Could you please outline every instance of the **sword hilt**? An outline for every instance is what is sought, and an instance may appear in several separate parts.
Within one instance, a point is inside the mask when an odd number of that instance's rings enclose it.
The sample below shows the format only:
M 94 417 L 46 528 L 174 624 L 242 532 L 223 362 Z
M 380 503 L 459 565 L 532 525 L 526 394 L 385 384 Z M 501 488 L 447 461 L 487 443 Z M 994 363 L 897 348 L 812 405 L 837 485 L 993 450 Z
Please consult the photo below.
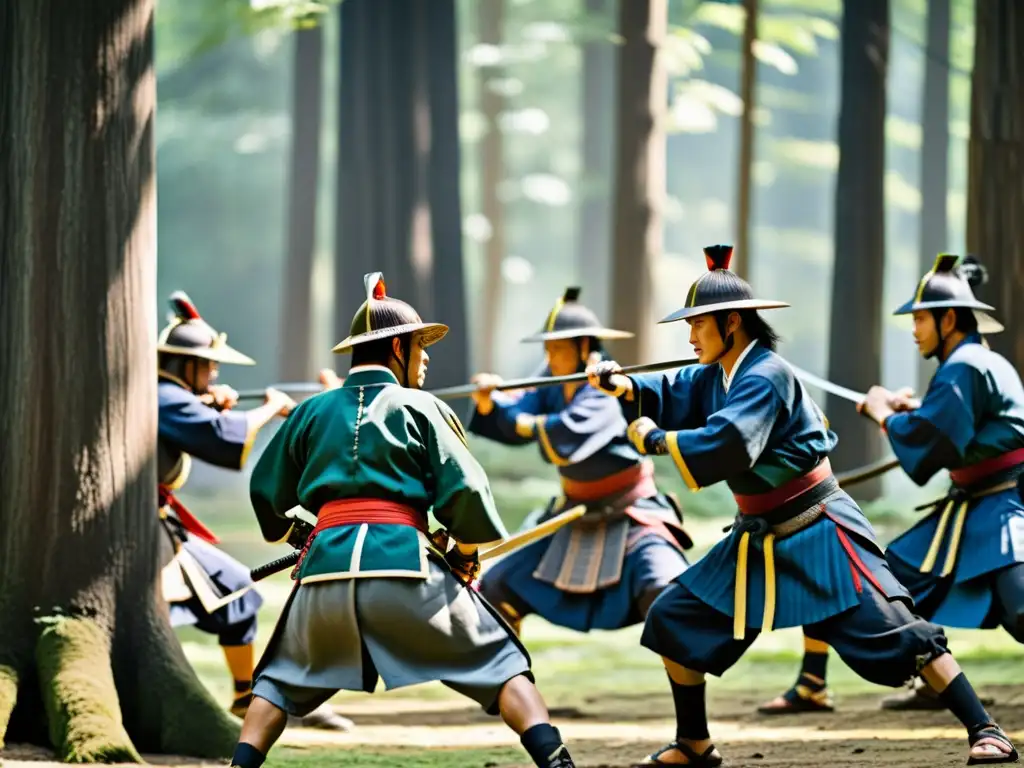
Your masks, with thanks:
M 250 572 L 250 576 L 253 581 L 258 581 L 294 566 L 298 561 L 301 554 L 301 550 L 297 550 L 291 553 L 271 562 L 253 568 Z

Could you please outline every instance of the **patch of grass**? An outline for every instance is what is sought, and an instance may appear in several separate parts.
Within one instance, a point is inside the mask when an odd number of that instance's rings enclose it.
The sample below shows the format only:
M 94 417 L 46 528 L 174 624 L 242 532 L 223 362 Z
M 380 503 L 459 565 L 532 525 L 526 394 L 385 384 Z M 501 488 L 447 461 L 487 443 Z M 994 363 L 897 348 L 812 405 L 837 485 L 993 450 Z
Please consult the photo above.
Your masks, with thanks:
M 368 750 L 364 748 L 340 749 L 315 748 L 311 749 L 282 748 L 271 753 L 266 764 L 270 768 L 321 768 L 326 765 L 356 768 L 391 768 L 399 765 L 405 768 L 449 768 L 454 765 L 463 768 L 508 768 L 529 764 L 529 758 L 523 750 L 508 748 L 478 749 L 429 749 L 396 748 Z

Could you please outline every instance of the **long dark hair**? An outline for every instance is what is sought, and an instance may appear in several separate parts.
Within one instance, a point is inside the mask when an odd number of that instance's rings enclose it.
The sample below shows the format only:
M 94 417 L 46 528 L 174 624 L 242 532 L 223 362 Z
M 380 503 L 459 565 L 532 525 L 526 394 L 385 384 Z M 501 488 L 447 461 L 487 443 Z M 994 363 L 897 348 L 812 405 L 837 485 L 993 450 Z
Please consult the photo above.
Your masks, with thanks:
M 966 281 L 973 291 L 988 281 L 988 272 L 982 263 L 973 255 L 968 255 L 956 269 L 957 273 Z M 963 307 L 953 307 L 955 315 L 955 330 L 968 335 L 978 333 L 978 324 L 977 317 L 972 309 Z M 941 327 L 941 320 L 949 308 L 931 309 L 937 329 Z
M 757 310 L 751 309 L 727 310 L 729 309 L 713 313 L 722 339 L 726 340 L 726 329 L 729 315 L 733 312 L 738 313 L 743 328 L 750 337 L 774 352 L 777 348 L 780 337 L 770 324 L 766 322 Z M 731 336 L 726 343 L 726 351 L 731 350 L 732 342 Z

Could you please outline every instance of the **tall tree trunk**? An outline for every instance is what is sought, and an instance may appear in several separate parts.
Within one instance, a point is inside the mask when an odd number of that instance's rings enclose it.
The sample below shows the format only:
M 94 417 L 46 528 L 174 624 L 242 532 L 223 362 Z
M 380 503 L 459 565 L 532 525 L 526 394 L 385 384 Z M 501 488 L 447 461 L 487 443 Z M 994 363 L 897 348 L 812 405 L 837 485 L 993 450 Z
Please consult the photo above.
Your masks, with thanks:
M 884 198 L 886 87 L 889 40 L 889 0 L 847 0 L 844 4 L 841 47 L 842 65 L 838 145 L 840 152 L 835 204 L 835 248 L 829 354 L 829 375 L 832 381 L 863 391 L 881 380 L 882 336 L 882 301 L 884 270 Z M 833 429 L 840 437 L 832 459 L 837 469 L 852 469 L 881 457 L 882 440 L 877 427 L 858 414 L 849 402 L 829 396 L 827 412 Z M 882 489 L 879 480 L 857 485 L 859 499 L 875 499 Z
M 497 334 L 501 316 L 503 287 L 502 266 L 506 248 L 504 208 L 497 192 L 505 174 L 503 136 L 498 121 L 505 102 L 502 95 L 491 86 L 491 81 L 504 75 L 503 69 L 495 66 L 482 66 L 479 70 L 479 91 L 480 109 L 488 128 L 480 143 L 480 186 L 483 215 L 490 224 L 491 234 L 485 245 L 483 290 L 480 314 L 482 325 L 476 344 L 478 367 L 487 371 L 494 370 Z M 478 0 L 479 43 L 501 46 L 505 13 L 505 0 Z
M 0 300 L 0 400 L 0 427 L 6 444 L 0 459 L 0 739 L 52 743 L 61 759 L 71 761 L 137 761 L 141 751 L 217 756 L 230 755 L 238 725 L 210 697 L 191 670 L 172 632 L 158 586 L 161 535 L 156 509 L 155 234 L 153 0 L 83 0 L 72 4 L 38 1 L 0 4 L 0 136 Z
M 751 219 L 751 180 L 754 152 L 754 134 L 753 113 L 756 107 L 757 60 L 753 50 L 757 35 L 759 11 L 759 0 L 744 0 L 745 18 L 742 48 L 741 96 L 743 103 L 743 112 L 741 117 L 736 249 L 732 262 L 732 269 L 742 278 L 749 279 L 750 269 L 749 251 Z
M 920 270 L 922 275 L 932 268 L 937 253 L 949 251 L 947 211 L 949 135 L 949 72 L 948 67 L 950 43 L 950 0 L 930 0 L 928 5 L 926 50 L 922 113 L 923 136 L 922 141 L 920 181 L 922 200 L 920 223 Z M 919 365 L 918 391 L 923 394 L 935 370 L 935 361 L 922 359 Z
M 617 132 L 613 270 L 613 326 L 635 332 L 635 338 L 615 343 L 615 357 L 623 363 L 632 364 L 646 361 L 651 353 L 653 292 L 653 262 L 661 254 L 663 239 L 661 211 L 665 190 L 665 144 L 664 117 L 667 106 L 667 77 L 660 51 L 667 31 L 667 0 L 624 0 L 620 2 L 619 33 L 623 40 L 618 57 Z
M 978 255 L 989 269 L 989 282 L 978 291 L 979 298 L 996 307 L 996 315 L 1006 328 L 1005 332 L 989 337 L 992 348 L 1009 359 L 1019 370 L 1024 371 L 1024 307 L 1020 304 L 1024 287 L 1024 136 L 1024 7 L 1016 0 L 985 0 L 977 4 L 976 14 L 975 61 L 972 79 L 971 121 L 968 172 L 968 215 L 967 230 L 968 250 Z
M 615 97 L 616 48 L 607 38 L 596 37 L 585 42 L 582 47 L 582 156 L 578 229 L 578 253 L 576 273 L 584 290 L 582 301 L 603 319 L 609 318 L 611 303 L 610 290 L 611 284 L 611 187 Z M 606 21 L 609 35 L 614 29 L 616 0 L 586 0 L 585 9 L 591 23 L 600 23 L 602 30 Z
M 341 57 L 336 258 L 336 336 L 345 337 L 354 311 L 364 299 L 362 274 L 378 270 L 384 273 L 389 295 L 409 301 L 425 319 L 447 323 L 452 330 L 432 354 L 430 386 L 460 383 L 468 377 L 468 352 L 462 256 L 454 0 L 347 0 L 341 4 Z
M 284 292 L 281 316 L 282 330 L 279 357 L 279 377 L 285 381 L 301 381 L 310 376 L 312 343 L 311 313 L 313 264 L 316 236 L 316 212 L 322 117 L 322 90 L 323 28 L 318 25 L 295 32 L 294 41 L 292 119 L 287 257 L 284 268 Z

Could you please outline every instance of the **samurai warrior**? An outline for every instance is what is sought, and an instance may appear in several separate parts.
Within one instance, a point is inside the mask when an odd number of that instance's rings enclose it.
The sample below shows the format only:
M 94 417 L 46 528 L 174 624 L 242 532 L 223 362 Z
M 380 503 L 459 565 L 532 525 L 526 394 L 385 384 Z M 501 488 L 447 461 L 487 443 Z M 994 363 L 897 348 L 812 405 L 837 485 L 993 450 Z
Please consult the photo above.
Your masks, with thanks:
M 518 631 L 523 617 L 535 612 L 551 623 L 580 631 L 621 628 L 642 621 L 655 597 L 688 565 L 682 550 L 692 545 L 681 525 L 681 515 L 673 499 L 657 491 L 651 459 L 641 456 L 626 437 L 626 423 L 617 404 L 584 382 L 511 394 L 493 390 L 502 380 L 491 373 L 473 377 L 479 388 L 468 427 L 471 432 L 508 445 L 536 444 L 544 460 L 557 469 L 563 493 L 552 500 L 536 522 L 541 522 L 579 504 L 587 505 L 587 513 L 572 525 L 562 528 L 551 538 L 525 547 L 485 572 L 480 589 Z M 544 344 L 546 361 L 545 375 L 560 376 L 584 372 L 588 363 L 604 359 L 603 340 L 631 337 L 631 333 L 606 328 L 592 311 L 578 302 L 580 288 L 568 288 L 547 316 L 541 330 L 522 341 Z
M 169 601 L 172 626 L 193 626 L 218 638 L 234 681 L 235 697 L 230 708 L 235 715 L 243 718 L 250 703 L 258 612 L 263 599 L 252 589 L 226 605 L 215 607 L 219 599 L 252 585 L 249 569 L 216 547 L 218 538 L 189 511 L 174 493 L 187 482 L 193 458 L 224 469 L 243 469 L 258 431 L 277 416 L 287 416 L 296 403 L 279 390 L 267 389 L 263 406 L 245 412 L 234 410 L 239 396 L 231 387 L 216 383 L 220 364 L 253 365 L 255 361 L 227 344 L 226 335 L 215 331 L 200 315 L 192 301 L 180 291 L 170 297 L 174 315 L 158 337 L 158 476 L 159 514 L 175 556 L 162 572 L 163 595 Z M 325 710 L 298 724 L 348 730 L 352 723 Z
M 529 655 L 501 617 L 470 584 L 480 570 L 479 546 L 506 538 L 484 470 L 469 451 L 463 427 L 450 407 L 422 389 L 430 359 L 426 349 L 447 334 L 446 325 L 424 321 L 409 304 L 388 296 L 381 273 L 366 275 L 366 299 L 354 315 L 349 336 L 334 348 L 335 353 L 352 353 L 352 365 L 342 385 L 302 402 L 269 443 L 251 478 L 251 501 L 266 541 L 291 541 L 303 550 L 293 575 L 297 581 L 257 671 L 254 695 L 232 763 L 241 768 L 258 768 L 284 728 L 287 716 L 306 714 L 339 690 L 374 692 L 380 678 L 389 689 L 438 680 L 502 718 L 517 734 L 537 767 L 571 768 L 574 764 L 533 681 Z M 298 505 L 316 512 L 317 524 L 308 536 L 285 514 Z M 446 531 L 428 537 L 428 509 Z
M 645 623 L 641 644 L 663 657 L 674 697 L 677 725 L 675 740 L 644 760 L 646 765 L 720 766 L 723 759 L 710 738 L 705 705 L 705 675 L 721 675 L 737 661 L 762 632 L 801 625 L 808 636 L 831 645 L 854 671 L 875 684 L 897 687 L 917 674 L 924 675 L 944 704 L 965 726 L 970 746 L 969 763 L 1016 761 L 1017 754 L 1009 739 L 989 715 L 949 651 L 941 628 L 913 614 L 909 594 L 893 574 L 871 527 L 856 503 L 838 487 L 827 457 L 838 440 L 788 364 L 775 351 L 778 336 L 757 311 L 785 307 L 783 302 L 758 299 L 748 284 L 728 269 L 732 247 L 714 245 L 704 250 L 708 270 L 689 289 L 684 306 L 660 322 L 686 321 L 700 364 L 667 373 L 626 376 L 612 360 L 590 368 L 590 384 L 619 399 L 635 446 L 643 453 L 670 456 L 687 485 L 694 490 L 725 480 L 740 508 L 729 535 L 683 573 L 653 602 Z
M 939 364 L 922 401 L 877 386 L 869 390 L 860 412 L 879 423 L 904 471 L 917 485 L 924 485 L 938 472 L 947 470 L 951 483 L 946 496 L 921 508 L 929 513 L 889 545 L 886 554 L 890 569 L 912 594 L 918 614 L 942 626 L 987 629 L 1001 626 L 1020 642 L 1024 642 L 1024 509 L 1017 485 L 1024 473 L 1024 388 L 1018 373 L 1005 358 L 988 348 L 981 334 L 1003 330 L 988 313 L 994 309 L 976 298 L 971 287 L 984 281 L 984 268 L 970 256 L 958 267 L 958 256 L 943 253 L 919 282 L 913 296 L 893 314 L 913 316 L 913 337 L 923 358 L 937 358 Z M 814 710 L 815 700 L 825 689 L 826 646 L 817 649 L 816 669 L 808 670 L 807 653 L 798 685 L 762 709 L 777 712 Z M 882 701 L 886 709 L 942 709 L 941 697 L 925 682 L 917 682 L 908 692 Z

